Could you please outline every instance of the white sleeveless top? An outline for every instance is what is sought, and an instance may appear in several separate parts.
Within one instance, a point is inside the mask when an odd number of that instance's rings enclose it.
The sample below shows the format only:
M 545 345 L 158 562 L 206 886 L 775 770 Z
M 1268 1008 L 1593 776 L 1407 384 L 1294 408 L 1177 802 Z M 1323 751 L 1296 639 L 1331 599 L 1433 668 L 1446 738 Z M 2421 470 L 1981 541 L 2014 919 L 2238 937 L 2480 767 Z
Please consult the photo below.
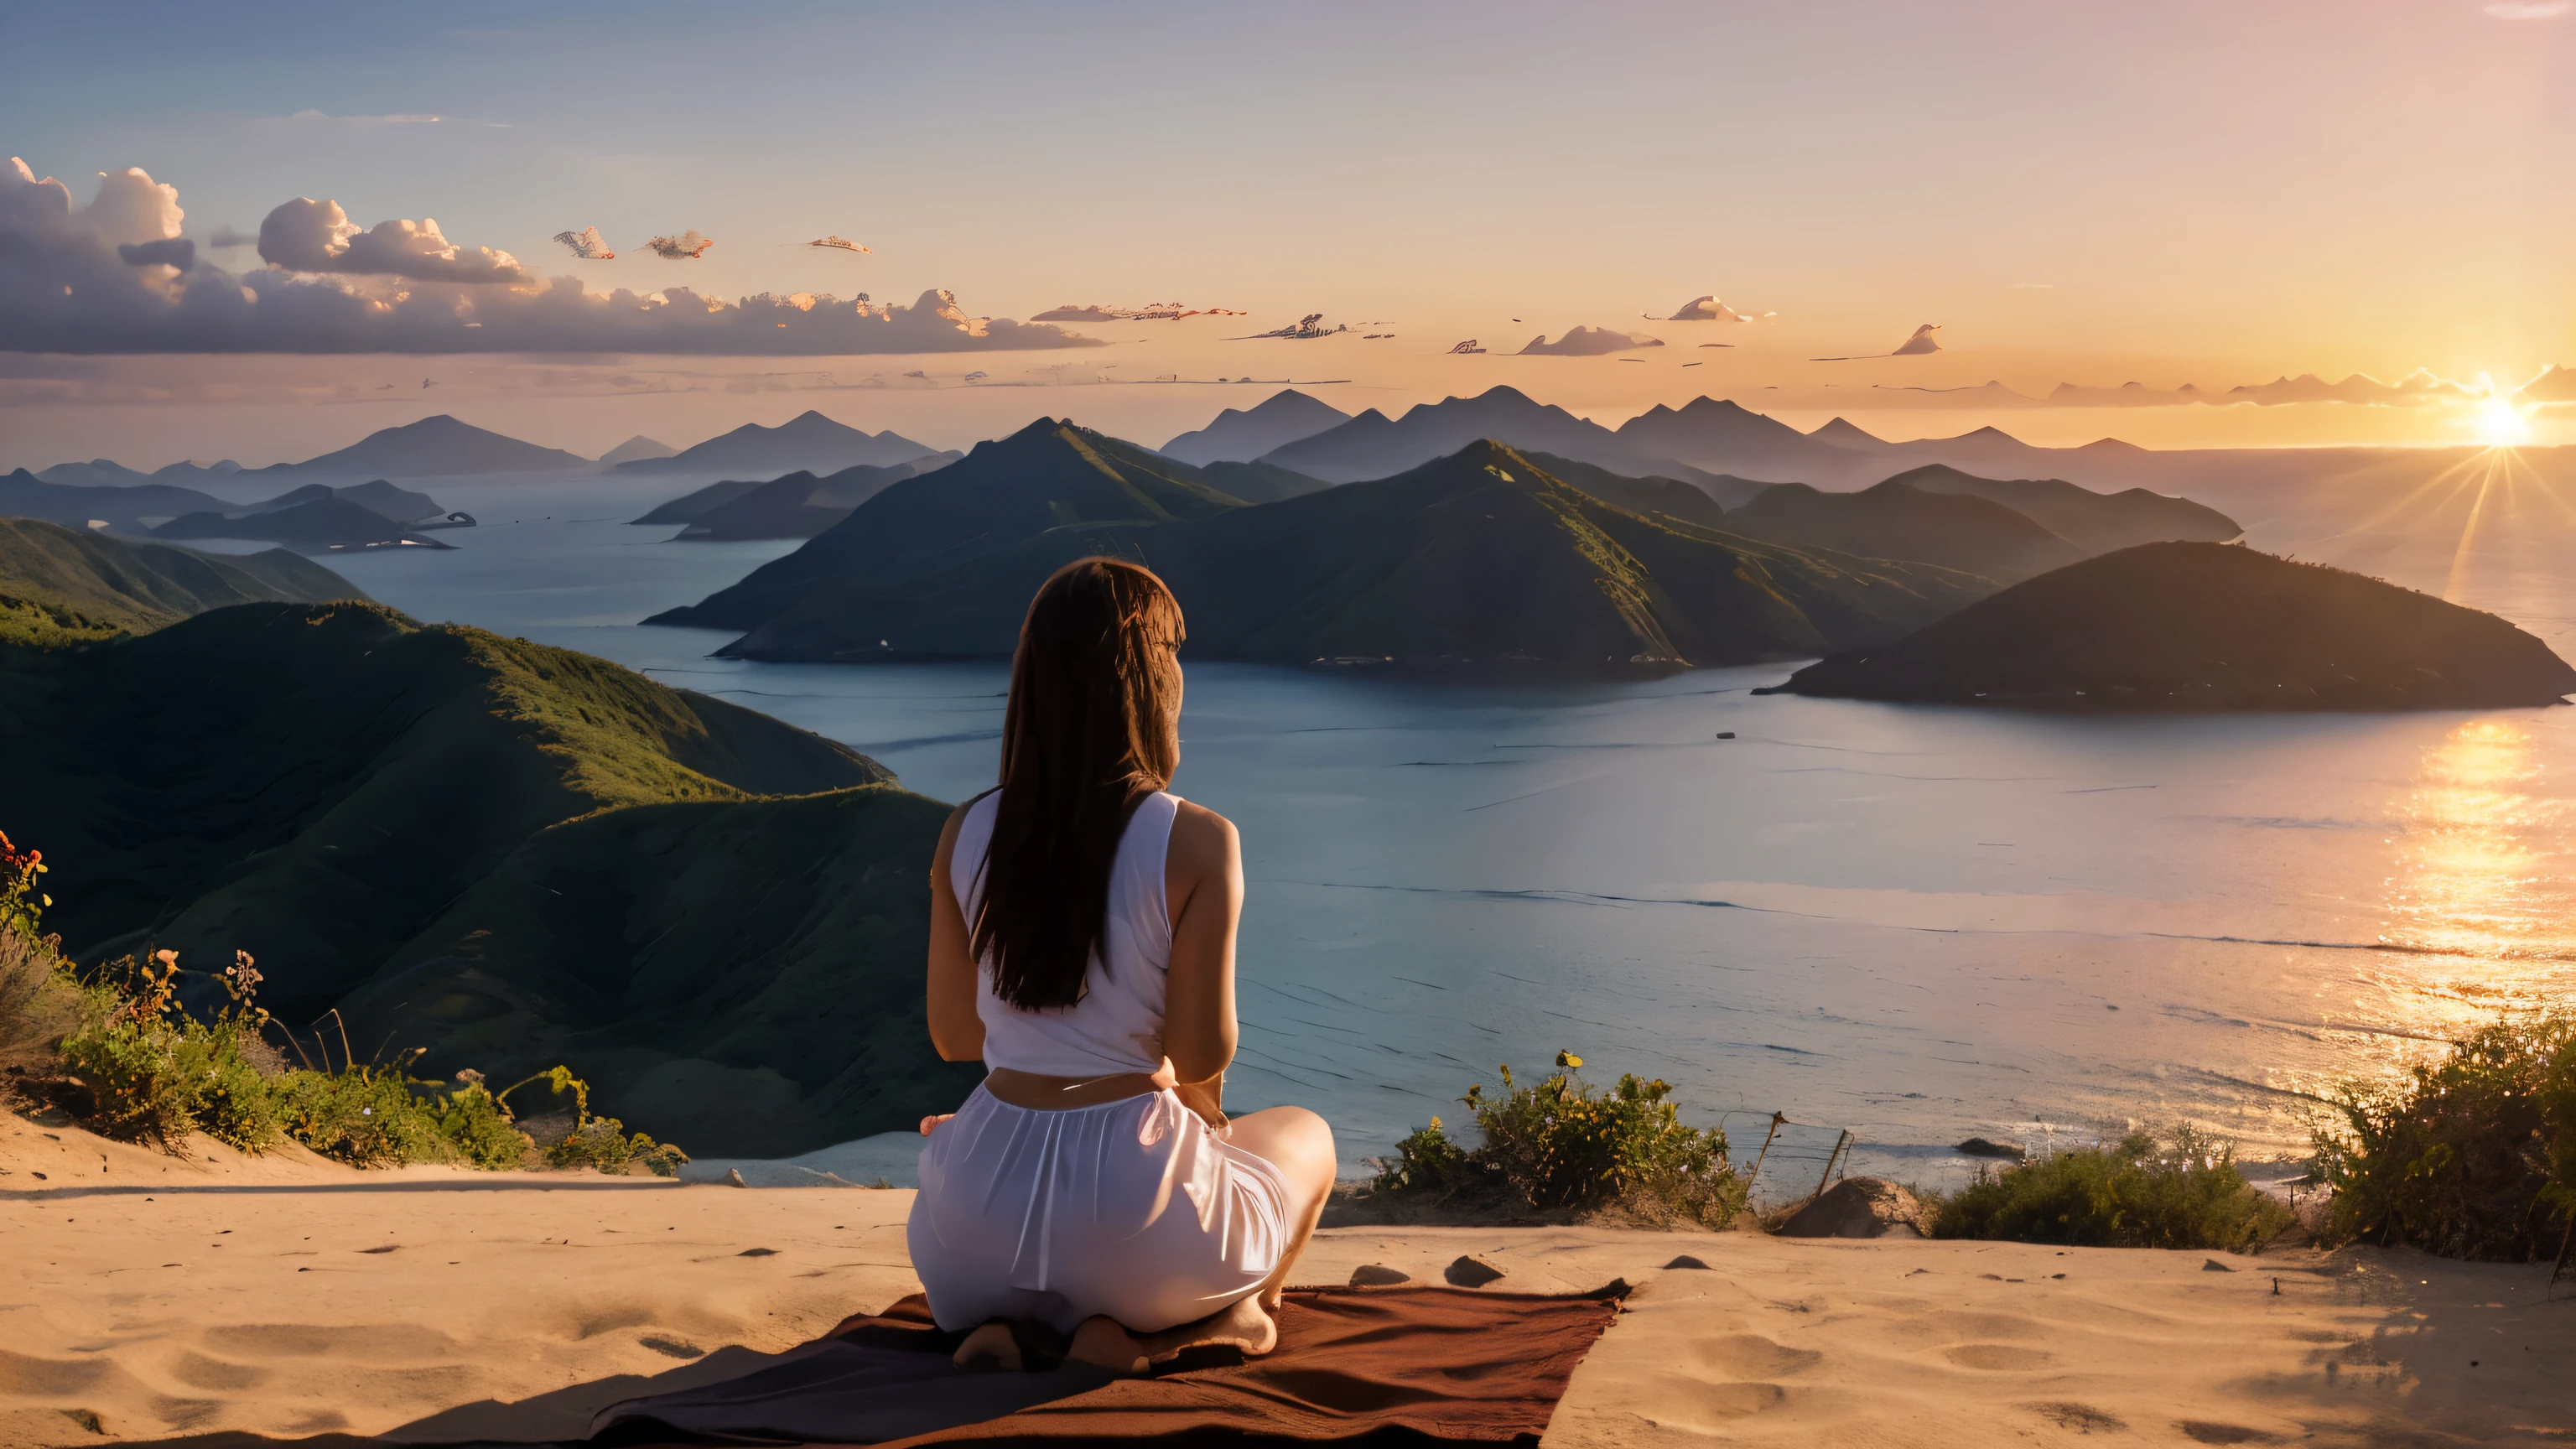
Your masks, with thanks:
M 990 961 L 979 962 L 978 1014 L 985 1028 L 983 1059 L 988 1069 L 1009 1069 L 1047 1076 L 1090 1077 L 1157 1070 L 1162 1065 L 1167 977 L 1172 944 L 1166 884 L 1167 845 L 1180 798 L 1160 791 L 1138 804 L 1119 843 L 1110 873 L 1101 950 L 1090 962 L 1081 999 L 1073 1007 L 1030 1011 L 1007 1004 L 995 994 Z M 982 897 L 981 876 L 1000 796 L 996 790 L 968 807 L 951 858 L 951 884 L 971 927 Z

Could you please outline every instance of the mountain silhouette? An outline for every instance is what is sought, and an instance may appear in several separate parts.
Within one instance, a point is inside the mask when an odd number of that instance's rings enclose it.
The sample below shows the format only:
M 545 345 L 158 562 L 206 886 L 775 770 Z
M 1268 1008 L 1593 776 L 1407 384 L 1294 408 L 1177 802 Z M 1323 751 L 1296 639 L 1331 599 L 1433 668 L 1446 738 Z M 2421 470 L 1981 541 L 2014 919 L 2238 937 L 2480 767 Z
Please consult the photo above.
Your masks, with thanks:
M 1568 485 L 1510 447 L 1481 441 L 1394 478 L 1344 485 L 1259 507 L 1230 506 L 1066 521 L 970 551 L 935 539 L 895 560 L 884 553 L 809 572 L 802 594 L 720 652 L 736 657 L 809 660 L 1006 656 L 1027 600 L 1049 572 L 1076 557 L 1103 552 L 1147 563 L 1171 583 L 1188 617 L 1187 656 L 1288 662 L 1351 659 L 1425 666 L 1538 665 L 1616 671 L 1787 656 L 1891 637 L 1992 587 L 1950 570 L 1778 548 L 1665 516 L 1647 518 Z M 870 518 L 897 495 L 893 489 L 808 549 L 844 533 L 883 535 L 891 521 Z
M 611 467 L 623 463 L 671 457 L 678 453 L 678 449 L 638 433 L 601 455 L 597 461 L 603 465 Z
M 1452 453 L 1482 439 L 1590 463 L 1630 476 L 1677 471 L 1671 463 L 1658 465 L 1663 455 L 1642 452 L 1610 430 L 1552 405 L 1540 404 L 1513 387 L 1499 385 L 1471 398 L 1449 397 L 1437 403 L 1416 405 L 1394 420 L 1373 408 L 1338 426 L 1264 454 L 1260 460 L 1335 483 L 1388 477 Z
M 407 538 L 404 526 L 346 497 L 327 495 L 268 509 L 236 513 L 200 512 L 177 517 L 152 529 L 153 537 L 170 540 L 239 539 L 274 542 L 304 549 L 399 544 Z M 441 543 L 418 543 L 420 547 L 445 548 Z
M 212 495 L 193 489 L 166 484 L 107 485 L 48 482 L 22 467 L 0 478 L 0 517 L 36 518 L 74 528 L 85 528 L 95 519 L 117 533 L 148 534 L 143 518 L 165 519 L 194 512 L 218 512 L 233 506 Z
M 811 538 L 844 519 L 858 506 L 893 484 L 926 471 L 916 462 L 884 467 L 857 465 L 822 478 L 803 470 L 763 484 L 718 483 L 666 506 L 636 522 L 684 521 L 687 525 L 676 538 L 698 540 L 730 540 Z M 701 505 L 698 500 L 718 489 L 735 490 Z
M 965 458 L 932 474 L 895 483 L 802 547 L 695 606 L 672 609 L 645 623 L 749 630 L 805 602 L 809 593 L 857 575 L 887 580 L 911 576 L 975 551 L 1074 524 L 1198 517 L 1242 506 L 1240 501 L 1209 485 L 1199 471 L 1157 452 L 1059 420 L 1041 418 L 1006 438 L 979 443 Z
M 2083 561 L 2022 582 L 1893 642 L 1830 657 L 1767 691 L 1868 699 L 2101 711 L 2216 711 L 2478 709 L 2553 704 L 2576 688 L 2576 672 L 2538 639 L 2500 618 L 2345 571 L 2288 561 L 2247 548 L 2203 541 L 2143 544 Z
M 621 462 L 611 470 L 619 474 L 709 474 L 774 477 L 800 470 L 826 474 L 856 465 L 886 466 L 934 457 L 938 451 L 889 431 L 870 434 L 810 410 L 774 428 L 750 423 L 669 456 Z
M 2008 584 L 2078 560 L 2087 552 L 2008 505 L 1964 493 L 1924 491 L 1899 478 L 1857 492 L 1829 494 L 1801 484 L 1777 484 L 1726 515 L 1723 527 L 1746 536 L 1795 545 L 1809 545 L 1867 557 L 1918 560 Z
M 1295 389 L 1284 389 L 1249 410 L 1226 409 L 1205 427 L 1173 437 L 1157 451 L 1196 467 L 1218 462 L 1250 462 L 1275 449 L 1312 436 L 1349 420 L 1351 415 Z
M 563 450 L 545 448 L 462 422 L 451 415 L 440 414 L 406 425 L 379 430 L 349 447 L 302 461 L 249 471 L 257 475 L 291 475 L 393 479 L 571 471 L 588 468 L 590 461 Z
M 1659 404 L 1624 423 L 1616 435 L 1621 445 L 1635 456 L 1668 458 L 1700 468 L 1774 481 L 1806 481 L 1844 476 L 1856 460 L 1851 451 L 1801 433 L 1784 423 L 1734 403 L 1702 396 L 1677 409 Z
M 1994 479 L 1978 477 L 1937 463 L 1901 473 L 1889 480 L 1928 492 L 1970 495 L 2002 504 L 2042 524 L 2090 556 L 2152 541 L 2228 542 L 2242 534 L 2242 527 L 2227 515 L 2193 501 L 2134 488 L 2107 495 L 2058 479 Z

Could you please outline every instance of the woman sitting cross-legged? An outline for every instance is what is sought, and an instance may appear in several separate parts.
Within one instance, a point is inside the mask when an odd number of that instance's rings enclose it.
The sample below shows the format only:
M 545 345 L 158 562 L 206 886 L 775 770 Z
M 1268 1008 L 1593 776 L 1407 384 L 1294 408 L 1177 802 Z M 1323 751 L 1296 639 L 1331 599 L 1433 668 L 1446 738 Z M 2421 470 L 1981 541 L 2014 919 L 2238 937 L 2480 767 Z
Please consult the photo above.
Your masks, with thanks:
M 1166 792 L 1179 752 L 1181 611 L 1166 586 L 1143 567 L 1100 557 L 1068 565 L 1042 585 L 1026 614 L 1012 670 L 998 788 L 952 815 L 937 848 L 928 972 L 928 1028 L 944 1060 L 983 1060 L 989 1074 L 954 1116 L 930 1118 L 907 1240 L 934 1317 L 944 1330 L 971 1331 L 958 1362 L 1016 1365 L 1009 1320 L 1035 1320 L 1072 1337 L 1072 1358 L 1133 1372 L 1168 1330 L 1167 1342 L 1233 1341 L 1255 1355 L 1274 1347 L 1281 1290 L 1330 1193 L 1336 1160 L 1329 1126 L 1310 1110 L 1281 1106 L 1227 1120 L 1219 1104 L 1222 1075 L 1236 1048 L 1235 937 L 1243 890 L 1238 834 L 1225 818 Z

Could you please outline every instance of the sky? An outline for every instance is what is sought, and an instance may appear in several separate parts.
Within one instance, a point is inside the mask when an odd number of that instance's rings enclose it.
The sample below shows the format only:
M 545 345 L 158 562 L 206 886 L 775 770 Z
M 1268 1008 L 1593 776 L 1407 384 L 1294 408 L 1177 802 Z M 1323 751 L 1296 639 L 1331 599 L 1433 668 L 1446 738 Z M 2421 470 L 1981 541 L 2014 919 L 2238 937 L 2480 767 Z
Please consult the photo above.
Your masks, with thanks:
M 2576 442 L 2576 385 L 2513 390 L 2575 354 L 2576 2 L 1616 4 L 445 4 L 23 7 L 11 14 L 0 88 L 0 467 L 103 455 L 146 468 L 187 456 L 278 462 L 436 411 L 588 454 L 642 431 L 676 445 L 809 409 L 952 447 L 1052 414 L 1153 443 L 1292 380 L 1345 409 L 1404 407 L 1505 382 L 1608 423 L 1706 392 L 1812 427 L 1839 412 L 1888 437 L 1947 435 L 1990 423 L 2045 444 L 2115 435 L 2155 447 L 2472 442 L 2503 426 Z M 2359 374 L 2345 401 L 2223 401 L 2233 387 Z M 1051 308 L 1161 303 L 1243 315 L 1033 322 Z M 1512 355 L 1577 327 L 1626 333 L 1598 355 Z M 585 262 L 553 238 L 590 226 L 617 256 Z M 693 229 L 715 244 L 681 261 L 644 246 Z M 1756 321 L 1672 319 L 1709 295 Z M 1316 313 L 1330 336 L 1244 340 Z M 1884 357 L 1929 323 L 1937 351 Z M 867 253 L 800 245 L 830 233 Z

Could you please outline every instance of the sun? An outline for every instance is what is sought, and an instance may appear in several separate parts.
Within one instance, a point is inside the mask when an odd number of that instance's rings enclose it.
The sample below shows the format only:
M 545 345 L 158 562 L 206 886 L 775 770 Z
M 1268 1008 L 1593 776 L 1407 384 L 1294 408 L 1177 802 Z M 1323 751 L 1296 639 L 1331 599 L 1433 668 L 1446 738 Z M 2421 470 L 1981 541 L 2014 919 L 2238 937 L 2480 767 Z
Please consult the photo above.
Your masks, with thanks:
M 2490 448 L 2515 448 L 2529 443 L 2532 436 L 2531 426 L 2521 410 L 2503 397 L 2490 396 L 2477 403 L 2476 422 L 2479 441 Z

